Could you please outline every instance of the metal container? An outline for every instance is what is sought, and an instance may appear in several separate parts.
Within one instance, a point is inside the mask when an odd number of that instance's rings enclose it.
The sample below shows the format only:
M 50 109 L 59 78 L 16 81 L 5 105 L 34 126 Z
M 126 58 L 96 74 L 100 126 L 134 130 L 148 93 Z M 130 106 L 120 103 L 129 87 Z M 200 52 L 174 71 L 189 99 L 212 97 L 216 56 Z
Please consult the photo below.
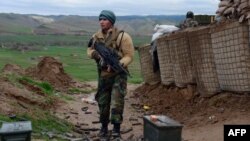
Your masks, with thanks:
M 0 141 L 31 141 L 31 134 L 32 130 L 31 121 L 22 121 L 18 122 L 4 123 L 3 122 L 2 127 L 0 130 Z
M 173 120 L 166 116 L 162 115 L 156 115 L 157 118 L 153 120 L 152 121 L 151 116 L 145 116 L 143 117 L 144 123 L 144 140 L 147 141 L 181 141 L 181 136 L 182 128 L 183 126 L 179 123 Z

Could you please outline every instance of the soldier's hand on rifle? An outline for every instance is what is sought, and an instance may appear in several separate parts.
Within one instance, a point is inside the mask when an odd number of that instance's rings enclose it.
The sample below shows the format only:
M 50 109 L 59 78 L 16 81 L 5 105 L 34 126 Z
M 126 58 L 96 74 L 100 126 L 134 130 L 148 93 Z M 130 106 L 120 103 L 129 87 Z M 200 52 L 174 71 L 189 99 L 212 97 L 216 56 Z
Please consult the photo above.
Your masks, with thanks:
M 111 72 L 111 66 L 106 64 L 102 57 L 100 57 L 99 64 L 101 67 L 107 67 L 107 72 Z
M 92 58 L 96 60 L 97 61 L 99 61 L 101 57 L 100 56 L 98 52 L 96 51 L 95 50 L 92 54 Z
M 124 60 L 120 60 L 119 62 L 122 67 L 126 67 L 126 64 L 125 66 L 126 62 L 125 61 L 127 60 L 122 59 Z
M 99 58 L 99 65 L 103 67 L 106 65 L 106 64 L 103 58 L 99 56 L 100 60 Z
M 124 63 L 120 63 L 121 66 L 124 67 L 125 67 Z

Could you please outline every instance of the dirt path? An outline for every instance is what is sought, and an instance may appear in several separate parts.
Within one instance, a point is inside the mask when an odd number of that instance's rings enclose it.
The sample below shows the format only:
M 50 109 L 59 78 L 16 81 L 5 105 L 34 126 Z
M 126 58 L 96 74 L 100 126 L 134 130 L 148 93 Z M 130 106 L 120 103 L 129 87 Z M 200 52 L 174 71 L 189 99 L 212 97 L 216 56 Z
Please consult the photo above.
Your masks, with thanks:
M 223 128 L 224 124 L 250 124 L 250 112 L 242 110 L 231 112 L 229 109 L 228 113 L 226 108 L 224 112 L 219 113 L 215 113 L 215 115 L 194 115 L 186 118 L 186 119 L 183 123 L 184 126 L 182 131 L 182 135 L 183 141 L 223 141 Z M 93 94 L 88 94 L 86 95 L 74 95 L 74 101 L 70 101 L 65 105 L 59 108 L 56 112 L 58 116 L 67 120 L 75 125 L 79 125 L 82 128 L 91 128 L 95 131 L 86 132 L 91 139 L 96 139 L 97 134 L 100 127 L 100 123 L 92 123 L 98 121 L 98 107 L 96 103 L 92 104 L 84 102 L 80 99 L 93 96 Z M 132 129 L 133 130 L 129 132 L 121 135 L 124 140 L 140 140 L 143 134 L 143 116 L 146 112 L 141 108 L 135 108 L 137 104 L 141 107 L 141 103 L 139 102 L 139 98 L 134 97 L 133 92 L 140 85 L 134 85 L 130 84 L 128 87 L 128 92 L 126 96 L 125 108 L 124 117 L 124 121 L 121 128 L 122 132 Z M 88 107 L 88 111 L 92 113 L 86 114 L 82 109 L 84 107 Z M 108 130 L 112 130 L 112 126 L 110 125 Z M 91 85 L 96 85 L 95 83 L 91 83 Z M 217 115 L 220 120 L 217 120 Z
M 224 124 L 250 124 L 250 93 L 240 94 L 226 92 L 220 93 L 210 98 L 203 98 L 197 91 L 195 85 L 188 85 L 187 88 L 181 88 L 169 86 L 165 86 L 160 84 L 150 85 L 140 85 L 128 84 L 128 92 L 125 99 L 124 121 L 121 128 L 122 132 L 128 131 L 122 134 L 122 138 L 125 140 L 140 140 L 143 134 L 143 115 L 148 114 L 163 114 L 183 124 L 182 137 L 184 141 L 223 141 L 223 128 Z M 75 131 L 84 131 L 85 134 L 92 139 L 97 139 L 97 134 L 101 126 L 98 122 L 98 108 L 96 103 L 93 104 L 84 102 L 83 103 L 82 98 L 92 97 L 93 99 L 94 94 L 77 94 L 71 95 L 74 100 L 70 101 L 66 103 L 58 101 L 48 106 L 47 95 L 42 93 L 41 88 L 35 85 L 31 85 L 22 81 L 25 88 L 20 88 L 8 81 L 8 78 L 0 77 L 0 110 L 1 114 L 9 115 L 11 113 L 24 113 L 26 112 L 30 114 L 39 107 L 42 109 L 51 110 L 51 108 L 57 106 L 57 110 L 54 112 L 57 116 L 70 122 L 75 125 L 76 129 L 81 129 Z M 96 82 L 88 82 L 88 84 L 83 84 L 75 82 L 72 85 L 72 79 L 62 70 L 62 64 L 57 62 L 56 64 L 53 58 L 45 58 L 48 65 L 40 65 L 41 69 L 37 70 L 38 67 L 28 69 L 29 74 L 44 81 L 44 79 L 49 81 L 57 90 L 61 90 L 63 92 L 73 85 L 73 86 L 87 90 L 91 90 L 96 86 Z M 6 74 L 13 70 L 22 75 L 23 71 L 25 71 L 15 66 L 6 65 Z M 149 107 L 149 111 L 143 108 L 145 105 Z M 112 130 L 111 124 L 108 129 Z M 37 96 L 33 94 L 37 92 Z
M 233 117 L 228 117 L 229 119 L 227 120 L 226 118 L 224 121 L 215 123 L 210 123 L 206 125 L 200 126 L 186 127 L 183 128 L 183 132 L 182 137 L 183 137 L 185 141 L 223 141 L 224 139 L 224 134 L 223 132 L 224 124 L 249 124 L 250 122 L 250 114 L 248 113 L 239 112 L 237 113 L 232 113 L 231 116 Z
M 98 108 L 97 103 L 90 103 L 84 102 L 83 103 L 82 98 L 89 98 L 93 97 L 94 93 L 90 94 L 82 95 L 73 95 L 74 100 L 69 102 L 61 107 L 57 109 L 56 114 L 59 117 L 67 120 L 75 125 L 78 125 L 82 127 L 80 128 L 90 128 L 96 131 L 91 131 L 90 133 L 86 132 L 88 136 L 89 136 L 93 139 L 95 139 L 99 131 L 96 129 L 99 129 L 101 125 L 100 123 L 92 123 L 94 122 L 98 122 Z M 121 127 L 122 137 L 125 140 L 136 140 L 142 137 L 143 133 L 143 126 L 142 113 L 138 113 L 135 109 L 131 107 L 131 103 L 130 98 L 132 93 L 134 89 L 138 87 L 138 85 L 128 85 L 128 92 L 125 99 L 124 121 Z M 91 112 L 86 114 L 86 112 L 81 109 L 85 107 L 89 108 L 88 109 L 87 112 Z M 112 125 L 109 125 L 109 130 L 112 130 Z M 90 84 L 95 85 L 93 82 Z M 123 132 L 127 132 L 128 133 L 123 133 Z

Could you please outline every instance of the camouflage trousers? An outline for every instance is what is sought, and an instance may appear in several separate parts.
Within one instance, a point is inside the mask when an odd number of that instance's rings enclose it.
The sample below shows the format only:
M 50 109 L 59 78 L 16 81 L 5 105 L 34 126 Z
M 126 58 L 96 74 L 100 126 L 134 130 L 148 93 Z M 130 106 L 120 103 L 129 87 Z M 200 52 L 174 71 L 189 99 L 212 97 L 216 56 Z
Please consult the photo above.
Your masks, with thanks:
M 127 75 L 125 74 L 119 74 L 109 78 L 105 78 L 99 77 L 98 82 L 98 91 L 95 97 L 98 103 L 100 114 L 100 122 L 103 123 L 109 123 L 110 119 L 112 124 L 117 123 L 122 123 L 123 119 L 124 102 L 124 98 L 126 94 L 127 84 Z M 111 118 L 109 118 L 110 116 L 110 111 L 111 113 Z

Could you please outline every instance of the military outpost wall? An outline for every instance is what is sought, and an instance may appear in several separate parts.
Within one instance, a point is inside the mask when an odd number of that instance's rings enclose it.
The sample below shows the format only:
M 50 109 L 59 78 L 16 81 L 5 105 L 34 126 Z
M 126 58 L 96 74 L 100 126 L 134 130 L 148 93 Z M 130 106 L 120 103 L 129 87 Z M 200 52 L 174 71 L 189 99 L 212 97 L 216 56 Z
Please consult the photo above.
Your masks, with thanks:
M 199 92 L 204 96 L 209 96 L 224 91 L 230 91 L 239 93 L 250 92 L 250 15 L 250 3 L 246 0 L 222 0 L 220 3 L 216 12 L 218 17 L 220 17 L 220 21 L 215 22 L 207 26 L 202 26 L 194 28 L 190 28 L 163 36 L 157 39 L 157 49 L 160 68 L 160 73 L 153 73 L 153 70 L 149 73 L 143 73 L 145 83 L 150 83 L 151 79 L 147 79 L 154 76 L 154 82 L 160 82 L 164 85 L 175 85 L 182 88 L 187 86 L 189 84 L 196 84 Z M 147 51 L 140 51 L 141 61 L 142 73 L 145 70 L 149 71 L 153 65 L 150 62 L 151 57 L 149 53 L 148 54 L 149 48 L 147 45 Z M 145 47 L 140 47 L 139 50 L 145 50 Z M 150 60 L 145 60 L 144 58 L 148 58 Z
M 174 84 L 178 87 L 185 87 L 189 84 L 197 84 L 198 91 L 205 96 L 208 96 L 222 91 L 245 92 L 250 92 L 250 27 L 248 22 L 240 23 L 236 21 L 227 22 L 215 24 L 210 26 L 194 28 L 181 31 L 160 37 L 157 41 L 157 48 L 160 67 L 160 73 L 154 73 L 152 69 L 152 58 L 149 52 L 151 46 L 140 47 L 139 50 L 142 72 L 145 83 L 153 84 L 160 82 L 165 85 L 170 85 Z
M 139 51 L 141 67 L 141 72 L 145 82 L 152 85 L 157 83 L 160 82 L 160 73 L 159 71 L 155 73 L 154 74 L 152 62 L 152 57 L 150 53 L 150 49 L 152 47 L 149 45 L 147 45 L 142 47 L 137 51 Z

